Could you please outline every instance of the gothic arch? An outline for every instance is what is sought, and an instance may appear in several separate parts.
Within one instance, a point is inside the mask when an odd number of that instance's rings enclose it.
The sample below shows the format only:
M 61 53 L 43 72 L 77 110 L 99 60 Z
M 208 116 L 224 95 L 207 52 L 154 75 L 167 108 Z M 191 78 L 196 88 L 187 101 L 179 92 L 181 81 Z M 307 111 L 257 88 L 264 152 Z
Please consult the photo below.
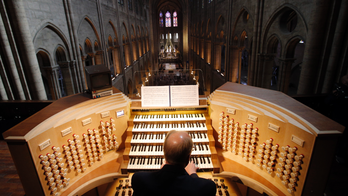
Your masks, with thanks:
M 108 48 L 112 48 L 114 44 L 113 41 L 112 37 L 110 34 L 108 37 Z
M 121 23 L 123 24 L 122 33 L 123 43 L 125 43 L 129 42 L 130 37 L 129 36 L 127 27 L 125 23 L 126 22 Z
M 95 26 L 93 21 L 86 15 L 85 16 L 81 21 L 80 21 L 77 32 L 79 32 L 80 29 L 83 22 L 86 21 L 87 21 L 87 22 L 93 30 L 97 39 L 98 43 L 101 43 L 100 39 L 99 34 Z
M 282 45 L 281 41 L 278 35 L 276 34 L 272 34 L 274 35 L 271 35 L 268 39 L 266 43 L 266 48 L 267 46 L 266 53 L 269 54 L 273 54 L 277 53 L 277 50 L 278 44 Z M 280 49 L 282 48 L 281 46 Z
M 39 53 L 39 56 L 40 54 L 41 59 L 38 59 L 39 63 L 39 65 L 41 68 L 44 67 L 53 67 L 51 66 L 55 64 L 54 63 L 52 59 L 51 54 L 46 50 L 42 48 L 40 48 L 36 51 L 37 57 Z
M 280 40 L 285 43 L 286 42 L 292 38 L 288 36 L 300 36 L 304 38 L 304 40 L 308 31 L 308 26 L 303 16 L 298 10 L 295 6 L 286 3 L 281 6 L 276 10 L 274 11 L 265 25 L 264 32 L 261 34 L 264 35 L 262 43 L 267 43 L 267 41 L 274 33 L 278 34 Z M 290 33 L 284 33 L 281 29 L 279 22 L 282 15 L 283 14 L 290 11 L 294 11 L 297 15 L 297 26 L 295 30 Z M 266 49 L 267 51 L 267 44 L 263 44 L 263 46 L 261 49 L 261 53 L 263 53 Z M 279 25 L 271 31 L 269 30 L 275 25 Z M 284 51 L 284 48 L 281 50 Z M 269 33 L 272 32 L 272 34 Z
M 94 53 L 94 46 L 93 48 L 92 43 L 89 38 L 86 38 L 84 44 L 84 56 L 89 54 Z
M 251 21 L 250 23 L 253 24 L 253 19 L 252 19 L 250 14 L 248 13 L 252 13 L 245 7 L 243 7 L 240 11 L 233 26 L 231 33 L 231 35 L 235 35 L 237 33 L 235 32 L 239 23 L 241 17 L 244 16 L 245 13 L 249 14 L 249 18 L 248 22 Z
M 66 55 L 67 53 L 67 60 L 71 59 L 70 52 L 70 50 L 68 42 L 66 36 L 64 34 L 57 26 L 50 22 L 47 22 L 43 24 L 36 33 L 33 38 L 33 41 L 34 45 L 41 34 L 45 29 L 49 29 L 50 30 L 58 36 L 62 42 L 62 43 L 66 49 L 67 50 Z M 51 48 L 52 53 L 56 48 Z
M 55 61 L 56 63 L 61 62 L 66 62 L 67 60 L 67 55 L 66 57 L 67 52 L 65 48 L 63 47 L 65 46 L 59 45 L 58 45 L 55 50 Z
M 111 22 L 113 21 L 109 21 L 109 23 L 111 26 L 114 32 L 115 38 L 113 38 L 117 40 L 118 43 L 118 37 L 116 29 L 113 23 Z
M 225 23 L 225 19 L 224 19 L 223 15 L 220 15 L 218 18 L 215 28 L 215 32 L 217 36 L 221 30 L 224 30 Z
M 304 39 L 300 36 L 296 36 L 292 38 L 286 43 L 284 52 L 285 52 L 284 56 L 287 58 L 294 58 L 295 53 L 295 49 L 297 45 L 298 43 L 299 45 L 300 40 L 302 40 Z

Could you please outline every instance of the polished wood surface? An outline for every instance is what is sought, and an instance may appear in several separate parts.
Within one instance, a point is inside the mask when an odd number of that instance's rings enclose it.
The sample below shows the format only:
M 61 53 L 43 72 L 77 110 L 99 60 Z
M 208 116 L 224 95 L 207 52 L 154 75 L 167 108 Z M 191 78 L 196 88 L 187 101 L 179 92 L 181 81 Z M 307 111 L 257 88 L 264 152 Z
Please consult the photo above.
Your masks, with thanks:
M 218 90 L 232 92 L 239 92 L 240 96 L 247 95 L 248 97 L 257 101 L 261 99 L 262 100 L 267 101 L 270 106 L 276 105 L 286 109 L 298 115 L 302 118 L 309 122 L 313 125 L 318 129 L 322 131 L 338 131 L 342 133 L 345 127 L 341 125 L 319 113 L 297 101 L 296 100 L 281 92 L 257 87 L 249 86 L 245 89 L 245 85 L 234 83 L 228 82 L 218 88 Z
M 208 101 L 202 100 L 199 109 L 206 108 L 207 124 L 211 148 L 219 165 L 219 172 L 231 178 L 237 177 L 243 183 L 261 193 L 265 192 L 270 195 L 317 195 L 323 193 L 331 164 L 334 157 L 335 143 L 342 132 L 344 127 L 299 103 L 287 96 L 279 92 L 231 83 L 226 83 L 209 96 Z M 71 179 L 70 185 L 60 191 L 61 195 L 75 194 L 80 195 L 92 188 L 97 187 L 104 183 L 108 183 L 123 175 L 120 170 L 127 164 L 127 155 L 122 154 L 127 147 L 126 143 L 129 139 L 133 119 L 135 112 L 131 110 L 146 110 L 155 108 L 143 108 L 138 100 L 132 102 L 121 93 L 119 93 L 108 97 L 92 100 L 86 95 L 81 94 L 67 97 L 57 101 L 8 131 L 4 135 L 9 147 L 27 195 L 33 195 L 37 196 L 40 191 L 45 195 L 49 194 L 47 182 L 39 157 L 40 154 L 52 153 L 52 146 L 68 145 L 67 139 L 73 140 L 73 134 L 79 135 L 85 151 L 85 141 L 80 137 L 90 129 L 98 129 L 102 137 L 100 120 L 107 121 L 111 118 L 115 119 L 116 128 L 115 135 L 120 148 L 106 152 L 103 158 L 92 166 L 88 165 L 86 172 L 79 173 L 75 172 L 68 172 L 67 176 Z M 257 152 L 253 161 L 245 161 L 242 156 L 227 150 L 222 150 L 222 145 L 217 142 L 221 111 L 224 111 L 226 115 L 231 108 L 235 109 L 236 113 L 228 115 L 241 125 L 247 123 L 259 128 L 259 133 L 257 137 L 257 146 L 271 138 L 281 147 L 285 145 L 298 147 L 297 154 L 303 154 L 304 156 L 295 192 L 290 194 L 274 172 L 270 174 L 256 164 Z M 48 139 L 52 142 L 48 148 L 40 150 L 39 145 Z M 304 140 L 304 145 L 300 146 L 293 142 L 292 135 Z M 279 132 L 267 129 L 270 122 L 280 127 Z M 165 113 L 177 113 L 170 107 L 168 108 L 157 108 Z M 62 131 L 70 127 L 73 131 L 66 136 L 62 136 Z M 124 111 L 124 116 L 117 118 L 116 111 Z M 258 118 L 255 122 L 249 119 L 250 114 Z M 89 163 L 87 159 L 87 154 L 84 151 L 85 163 Z M 90 124 L 84 125 L 84 120 L 91 120 Z M 109 112 L 107 118 L 103 117 L 103 112 Z M 278 160 L 281 149 L 276 156 Z M 196 113 L 199 111 L 186 111 Z M 255 147 L 258 152 L 259 147 Z M 280 167 L 275 165 L 275 169 Z

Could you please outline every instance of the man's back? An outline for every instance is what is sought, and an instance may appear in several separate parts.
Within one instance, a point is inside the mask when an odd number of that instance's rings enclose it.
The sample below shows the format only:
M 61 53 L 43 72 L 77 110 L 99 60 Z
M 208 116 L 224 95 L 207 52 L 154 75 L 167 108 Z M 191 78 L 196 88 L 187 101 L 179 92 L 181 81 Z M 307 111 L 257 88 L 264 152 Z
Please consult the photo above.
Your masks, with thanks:
M 154 172 L 139 172 L 134 174 L 132 178 L 132 187 L 134 191 L 134 196 L 152 195 L 171 196 L 192 196 L 196 195 L 203 196 L 214 196 L 216 193 L 216 186 L 214 182 L 210 180 L 199 178 L 196 174 L 188 175 L 184 168 L 179 166 L 171 165 L 165 165 L 161 170 Z

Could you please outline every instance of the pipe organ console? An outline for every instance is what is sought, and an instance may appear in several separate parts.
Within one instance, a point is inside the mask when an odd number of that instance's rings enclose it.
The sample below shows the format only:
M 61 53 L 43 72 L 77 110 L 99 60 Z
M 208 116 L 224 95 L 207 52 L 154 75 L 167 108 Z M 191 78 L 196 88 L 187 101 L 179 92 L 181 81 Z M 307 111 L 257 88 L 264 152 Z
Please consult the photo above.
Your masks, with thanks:
M 166 108 L 158 109 L 137 107 L 137 103 L 134 103 L 131 108 L 131 116 L 129 122 L 128 121 L 129 126 L 127 130 L 127 137 L 125 141 L 125 150 L 123 154 L 124 164 L 121 168 L 122 173 L 132 172 L 139 170 L 150 170 L 159 169 L 164 162 L 163 145 L 164 139 L 167 133 L 171 130 L 187 131 L 193 139 L 194 143 L 191 158 L 199 167 L 201 171 L 211 170 L 209 171 L 219 172 L 220 168 L 218 161 L 217 152 L 215 148 L 215 141 L 213 137 L 213 131 L 211 125 L 211 120 L 208 116 L 208 108 L 205 106 L 200 106 L 192 108 L 172 108 L 169 110 Z
M 279 92 L 231 83 L 226 83 L 215 91 L 206 100 L 200 99 L 200 106 L 159 108 L 143 108 L 139 100 L 131 100 L 115 88 L 113 95 L 97 99 L 90 99 L 88 95 L 80 94 L 60 99 L 45 108 L 3 134 L 10 150 L 24 188 L 27 195 L 82 195 L 92 189 L 97 188 L 100 195 L 132 195 L 131 180 L 132 173 L 142 170 L 158 170 L 164 161 L 162 145 L 167 132 L 171 130 L 187 131 L 192 138 L 194 143 L 191 159 L 200 167 L 199 176 L 213 180 L 217 185 L 217 195 L 247 195 L 241 183 L 262 194 L 295 196 L 302 195 L 321 195 L 324 191 L 337 140 L 344 127 Z

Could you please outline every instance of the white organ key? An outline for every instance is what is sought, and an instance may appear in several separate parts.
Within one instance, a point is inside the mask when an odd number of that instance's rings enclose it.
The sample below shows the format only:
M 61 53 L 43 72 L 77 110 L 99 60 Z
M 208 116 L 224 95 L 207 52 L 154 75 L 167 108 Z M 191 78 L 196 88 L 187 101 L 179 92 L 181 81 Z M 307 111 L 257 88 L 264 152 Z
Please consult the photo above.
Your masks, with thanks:
M 205 120 L 205 118 L 204 114 L 183 114 L 185 115 L 177 114 L 168 114 L 166 115 L 135 115 L 133 122 L 134 121 L 172 121 L 177 121 L 194 120 Z
M 197 123 L 191 122 L 185 122 L 187 123 L 183 123 L 163 124 L 157 124 L 151 123 L 147 124 L 141 123 L 135 123 L 133 128 L 133 132 L 156 132 L 158 131 L 163 132 L 167 132 L 172 130 L 173 129 L 180 131 L 189 131 L 187 132 L 194 131 L 206 131 L 207 129 L 205 124 L 201 125 L 201 123 L 195 122 Z

